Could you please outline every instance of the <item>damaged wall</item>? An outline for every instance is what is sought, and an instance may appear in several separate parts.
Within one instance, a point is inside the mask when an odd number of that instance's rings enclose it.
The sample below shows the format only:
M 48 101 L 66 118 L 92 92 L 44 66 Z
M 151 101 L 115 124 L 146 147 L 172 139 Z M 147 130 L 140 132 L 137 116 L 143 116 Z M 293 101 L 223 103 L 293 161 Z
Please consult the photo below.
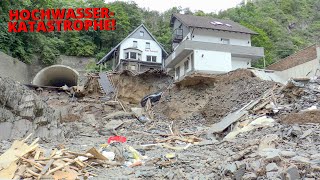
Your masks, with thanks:
M 129 71 L 125 71 L 122 73 L 118 75 L 114 75 L 113 78 L 115 81 L 116 86 L 118 90 L 118 98 L 123 101 L 130 104 L 139 104 L 142 98 L 147 95 L 153 93 L 157 92 L 166 88 L 172 81 L 172 77 L 159 70 L 151 70 L 140 74 L 135 75 Z
M 3 77 L 9 77 L 13 79 L 22 83 L 28 83 L 28 85 L 31 81 L 31 77 L 29 73 L 29 70 L 28 65 L 2 52 L 0 52 L 0 76 Z
M 31 133 L 35 136 L 45 140 L 46 139 L 56 140 L 63 138 L 63 134 L 58 124 L 59 119 L 55 111 L 47 106 L 47 104 L 40 99 L 34 92 L 30 90 L 26 87 L 8 78 L 0 77 L 0 139 L 4 139 L 7 140 L 21 138 Z

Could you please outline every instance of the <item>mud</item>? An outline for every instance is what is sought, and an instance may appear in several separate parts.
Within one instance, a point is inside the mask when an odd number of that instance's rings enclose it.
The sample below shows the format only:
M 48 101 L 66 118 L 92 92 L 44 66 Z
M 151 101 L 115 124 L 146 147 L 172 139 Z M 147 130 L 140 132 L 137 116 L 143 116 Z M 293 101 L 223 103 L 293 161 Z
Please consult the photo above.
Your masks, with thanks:
M 312 111 L 308 111 L 297 113 L 292 113 L 282 118 L 281 121 L 282 123 L 291 124 L 297 124 L 314 123 L 320 123 L 320 118 L 319 120 L 320 115 L 320 111 L 318 110 L 310 110 Z
M 248 70 L 239 70 L 221 75 L 203 75 L 203 81 L 198 81 L 202 76 L 198 74 L 187 78 L 178 83 L 165 94 L 161 102 L 155 107 L 155 111 L 160 114 L 162 114 L 167 118 L 177 120 L 191 118 L 194 116 L 199 119 L 205 118 L 205 124 L 211 124 L 216 122 L 223 116 L 240 108 L 249 102 L 259 97 L 268 89 L 272 87 L 274 83 L 269 81 L 263 81 L 256 77 Z
M 116 75 L 113 76 L 114 81 L 118 91 L 117 97 L 122 101 L 128 104 L 139 104 L 142 98 L 147 95 L 153 93 L 165 90 L 166 89 L 168 85 L 172 83 L 172 79 L 170 76 L 163 72 L 154 70 L 155 71 L 147 71 L 141 74 L 134 74 L 130 71 L 124 71 L 123 73 Z

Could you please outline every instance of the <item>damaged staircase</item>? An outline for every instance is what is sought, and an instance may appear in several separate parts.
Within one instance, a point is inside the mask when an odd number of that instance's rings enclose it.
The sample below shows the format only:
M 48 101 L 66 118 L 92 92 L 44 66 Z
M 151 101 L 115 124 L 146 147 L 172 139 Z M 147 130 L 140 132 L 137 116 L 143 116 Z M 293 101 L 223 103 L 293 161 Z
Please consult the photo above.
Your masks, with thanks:
M 99 73 L 99 77 L 98 81 L 100 85 L 101 88 L 107 96 L 114 92 L 115 91 L 112 83 L 111 76 L 110 76 L 105 73 L 101 72 Z

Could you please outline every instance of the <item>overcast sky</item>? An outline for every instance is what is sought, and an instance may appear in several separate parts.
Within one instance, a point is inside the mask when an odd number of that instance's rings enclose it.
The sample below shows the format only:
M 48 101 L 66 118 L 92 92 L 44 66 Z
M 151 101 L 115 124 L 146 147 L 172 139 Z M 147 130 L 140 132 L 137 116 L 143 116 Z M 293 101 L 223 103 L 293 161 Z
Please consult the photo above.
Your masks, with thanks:
M 217 12 L 220 10 L 224 10 L 229 8 L 234 7 L 239 4 L 242 0 L 121 0 L 124 1 L 135 1 L 138 5 L 139 7 L 143 7 L 152 10 L 156 10 L 162 12 L 171 8 L 172 7 L 177 7 L 181 6 L 183 8 L 189 8 L 193 11 L 197 10 L 201 10 L 207 13 L 212 12 Z M 118 0 L 104 0 L 107 2 L 111 2 L 116 1 Z

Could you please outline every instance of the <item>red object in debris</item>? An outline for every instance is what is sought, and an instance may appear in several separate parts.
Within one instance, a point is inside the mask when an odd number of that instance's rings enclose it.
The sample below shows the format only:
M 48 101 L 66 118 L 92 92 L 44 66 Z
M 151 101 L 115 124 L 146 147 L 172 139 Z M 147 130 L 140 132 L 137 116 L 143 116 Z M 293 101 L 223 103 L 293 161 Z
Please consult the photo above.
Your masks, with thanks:
M 111 136 L 110 138 L 109 136 L 107 143 L 109 144 L 114 142 L 118 142 L 125 143 L 127 139 L 125 138 L 127 137 L 121 136 Z

